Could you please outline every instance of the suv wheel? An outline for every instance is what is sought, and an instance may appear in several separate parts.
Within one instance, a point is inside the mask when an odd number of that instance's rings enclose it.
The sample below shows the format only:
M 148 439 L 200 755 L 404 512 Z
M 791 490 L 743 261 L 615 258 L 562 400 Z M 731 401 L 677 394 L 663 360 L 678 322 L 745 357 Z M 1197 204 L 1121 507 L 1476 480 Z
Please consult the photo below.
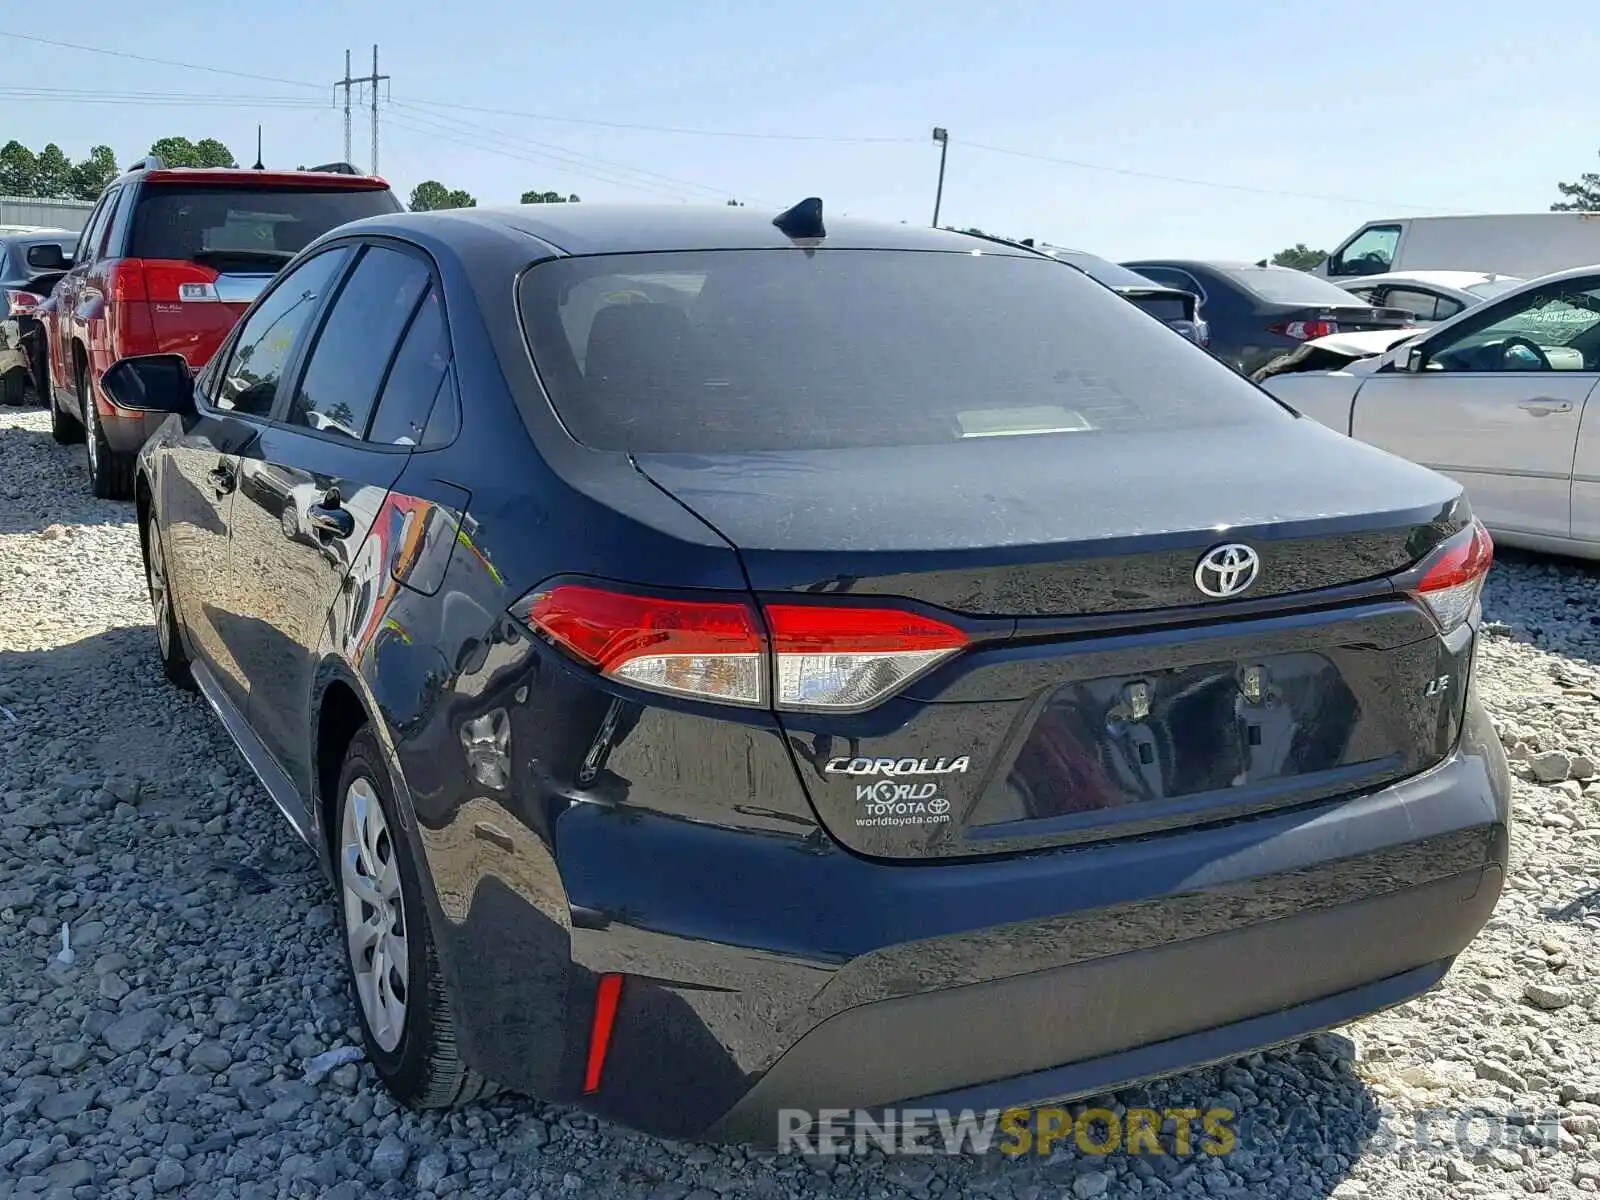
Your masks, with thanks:
M 51 433 L 56 442 L 62 444 L 74 444 L 85 440 L 85 430 L 81 421 L 61 408 L 52 385 L 49 389 L 48 403 L 51 417 Z
M 158 645 L 164 673 L 169 681 L 188 690 L 193 690 L 195 685 L 176 619 L 174 599 L 170 579 L 168 575 L 159 523 L 153 510 L 148 517 L 145 547 L 145 565 Z
M 7 406 L 15 407 L 24 405 L 27 385 L 27 371 L 21 367 L 0 375 L 0 402 Z
M 362 728 L 351 742 L 340 774 L 336 819 L 336 871 L 340 892 L 339 912 L 366 1050 L 380 1078 L 398 1101 L 413 1109 L 450 1107 L 484 1098 L 496 1090 L 492 1083 L 467 1068 L 458 1056 L 452 1015 L 420 890 L 418 868 L 400 826 L 382 758 L 370 728 Z
M 92 396 L 86 372 L 80 370 L 77 381 L 78 394 L 83 415 L 87 459 L 91 489 L 95 496 L 104 499 L 124 499 L 131 496 L 135 466 L 135 455 L 114 453 L 107 442 Z

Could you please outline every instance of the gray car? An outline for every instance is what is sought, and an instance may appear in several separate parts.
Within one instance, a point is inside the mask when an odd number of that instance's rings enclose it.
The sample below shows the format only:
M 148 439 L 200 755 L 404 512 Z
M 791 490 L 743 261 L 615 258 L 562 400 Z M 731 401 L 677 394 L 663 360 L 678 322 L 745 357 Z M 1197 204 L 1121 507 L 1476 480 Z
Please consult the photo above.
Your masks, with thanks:
M 0 232 L 0 402 L 13 406 L 23 404 L 30 385 L 30 363 L 24 337 L 36 323 L 32 315 L 70 265 L 70 259 L 79 235 L 63 228 Z

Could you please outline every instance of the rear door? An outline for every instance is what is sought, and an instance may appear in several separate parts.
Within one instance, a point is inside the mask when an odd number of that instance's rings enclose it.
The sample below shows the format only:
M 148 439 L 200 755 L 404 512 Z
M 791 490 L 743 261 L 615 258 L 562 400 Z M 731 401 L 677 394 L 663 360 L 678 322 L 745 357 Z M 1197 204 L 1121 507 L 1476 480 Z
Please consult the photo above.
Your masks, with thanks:
M 1419 342 L 1427 361 L 1421 372 L 1383 371 L 1369 377 L 1356 394 L 1351 435 L 1443 472 L 1465 484 L 1478 514 L 1493 530 L 1567 538 L 1571 530 L 1571 484 L 1579 428 L 1600 374 L 1600 276 L 1556 284 L 1485 305 Z
M 349 248 L 337 247 L 313 256 L 280 279 L 240 327 L 222 360 L 200 374 L 196 416 L 185 420 L 180 438 L 169 444 L 161 504 L 166 515 L 169 575 L 192 646 L 211 670 L 228 701 L 243 713 L 252 684 L 240 654 L 252 639 L 230 563 L 234 512 L 240 480 L 240 456 L 259 453 L 259 442 L 296 351 L 347 260 Z
M 112 186 L 100 199 L 85 225 L 76 246 L 73 265 L 58 283 L 56 291 L 57 305 L 52 319 L 54 336 L 50 340 L 51 371 L 54 388 L 62 394 L 69 411 L 79 411 L 76 390 L 76 346 L 87 346 L 85 323 L 79 320 L 79 307 L 85 295 L 85 279 L 94 265 L 95 249 L 100 243 L 120 189 Z
M 396 422 L 410 429 L 402 396 L 431 367 L 397 351 L 415 325 L 435 357 L 444 326 L 427 259 L 393 241 L 364 245 L 312 336 L 295 381 L 281 394 L 274 420 L 240 461 L 239 494 L 234 514 L 232 552 L 241 612 L 250 630 L 240 652 L 251 682 L 249 723 L 302 793 L 310 794 L 308 702 L 327 617 L 418 437 L 393 431 Z M 427 400 L 439 389 L 440 373 L 432 372 Z

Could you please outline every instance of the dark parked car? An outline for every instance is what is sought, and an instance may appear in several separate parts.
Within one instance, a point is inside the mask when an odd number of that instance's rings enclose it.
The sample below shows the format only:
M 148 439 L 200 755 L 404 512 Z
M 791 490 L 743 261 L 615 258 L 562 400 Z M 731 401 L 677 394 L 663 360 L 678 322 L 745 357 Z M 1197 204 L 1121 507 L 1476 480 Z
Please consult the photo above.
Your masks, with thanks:
M 37 360 L 30 353 L 31 336 L 39 326 L 36 312 L 67 269 L 78 235 L 70 230 L 40 230 L 0 234 L 0 404 L 15 405 L 24 404 L 28 387 L 37 383 L 34 376 Z
M 283 270 L 196 379 L 177 355 L 118 362 L 104 384 L 123 408 L 167 415 L 140 455 L 135 494 L 162 664 L 173 681 L 197 683 L 284 814 L 330 872 L 370 1061 L 406 1105 L 447 1106 L 501 1085 L 674 1137 L 773 1141 L 780 1108 L 1003 1107 L 1091 1093 L 1299 1037 L 1407 999 L 1435 984 L 1489 916 L 1502 887 L 1509 823 L 1507 765 L 1469 677 L 1491 544 L 1456 483 L 1301 418 L 1082 274 L 1017 246 L 978 249 L 962 234 L 831 220 L 808 202 L 774 220 L 745 208 L 554 206 L 401 214 L 354 223 L 317 240 Z
M 1303 342 L 1341 332 L 1404 327 L 1415 323 L 1412 314 L 1404 309 L 1374 308 L 1324 279 L 1289 268 L 1242 263 L 1177 260 L 1142 260 L 1123 264 L 1127 268 L 1167 286 L 1195 292 L 1200 297 L 1210 329 L 1210 352 L 1247 375 Z
M 1199 297 L 1196 293 L 1158 283 L 1124 267 L 1083 251 L 1040 245 L 1040 250 L 1075 266 L 1151 315 L 1164 322 L 1202 347 L 1209 346 L 1209 330 L 1207 322 L 1201 318 Z

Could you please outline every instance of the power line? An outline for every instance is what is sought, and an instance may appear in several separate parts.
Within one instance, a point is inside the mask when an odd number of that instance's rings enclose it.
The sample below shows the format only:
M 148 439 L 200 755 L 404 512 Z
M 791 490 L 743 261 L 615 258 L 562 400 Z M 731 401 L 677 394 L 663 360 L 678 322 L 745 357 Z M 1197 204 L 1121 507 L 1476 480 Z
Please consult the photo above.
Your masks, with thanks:
M 527 151 L 507 145 L 503 137 L 498 144 L 483 135 L 447 129 L 431 122 L 425 123 L 410 115 L 391 115 L 391 125 L 409 132 L 466 148 L 543 166 L 554 164 L 581 178 L 682 200 L 686 198 L 682 188 L 649 179 L 631 178 L 616 169 L 605 169 L 583 162 L 541 151 Z
M 65 89 L 0 86 L 0 99 L 26 100 L 32 102 L 54 102 L 96 105 L 188 105 L 222 107 L 244 107 L 253 106 L 292 109 L 320 109 L 328 106 L 328 102 L 297 97 L 97 90 L 93 89 Z
M 128 52 L 74 43 L 4 30 L 0 30 L 0 37 L 29 42 L 53 47 L 122 58 L 145 63 L 203 71 L 216 74 L 313 89 L 321 91 L 324 85 L 213 66 L 152 57 Z
M 393 101 L 392 105 L 407 112 L 415 122 L 424 122 L 443 131 L 451 131 L 451 127 L 457 127 L 464 132 L 497 138 L 501 140 L 535 148 L 558 160 L 565 159 L 573 166 L 592 164 L 613 172 L 640 176 L 681 187 L 685 187 L 724 199 L 733 194 L 727 189 L 656 172 L 573 150 L 566 147 L 455 118 L 424 112 L 405 102 Z
M 963 146 L 991 153 L 1066 166 L 1079 169 L 1162 182 L 1175 183 L 1252 194 L 1362 205 L 1370 207 L 1424 211 L 1447 211 L 1449 206 L 1398 204 L 1386 201 L 1284 190 L 1162 174 L 1051 156 L 963 140 Z

